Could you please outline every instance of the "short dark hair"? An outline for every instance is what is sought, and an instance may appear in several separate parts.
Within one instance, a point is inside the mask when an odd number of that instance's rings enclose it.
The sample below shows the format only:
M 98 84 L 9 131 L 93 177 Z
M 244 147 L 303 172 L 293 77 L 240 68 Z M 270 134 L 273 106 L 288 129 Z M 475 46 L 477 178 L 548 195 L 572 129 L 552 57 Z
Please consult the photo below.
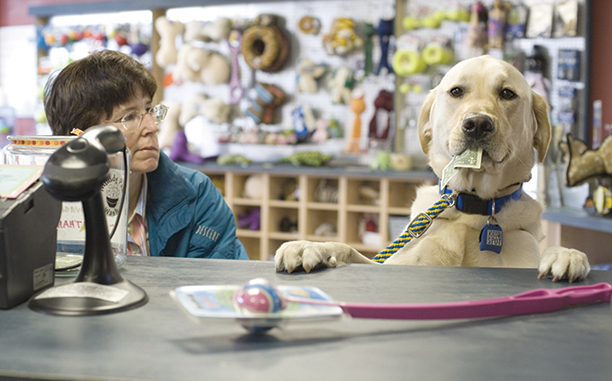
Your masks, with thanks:
M 46 117 L 54 135 L 69 135 L 74 128 L 84 130 L 99 123 L 103 118 L 110 118 L 115 107 L 124 104 L 133 98 L 139 88 L 146 94 L 153 98 L 157 88 L 157 84 L 152 74 L 140 62 L 125 54 L 115 51 L 104 50 L 94 52 L 86 57 L 71 63 L 59 72 L 54 73 L 45 86 L 44 93 L 44 104 Z

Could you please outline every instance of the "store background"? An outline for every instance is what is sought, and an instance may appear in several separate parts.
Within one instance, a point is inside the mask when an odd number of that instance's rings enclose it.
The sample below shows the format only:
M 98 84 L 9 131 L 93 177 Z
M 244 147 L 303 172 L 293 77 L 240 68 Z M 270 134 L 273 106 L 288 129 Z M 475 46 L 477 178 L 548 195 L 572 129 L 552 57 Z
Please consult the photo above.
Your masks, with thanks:
M 93 1 L 58 0 L 0 0 L 0 88 L 2 92 L 1 102 L 5 102 L 15 109 L 17 118 L 14 134 L 24 135 L 36 133 L 34 114 L 39 104 L 37 90 L 36 18 L 30 14 L 31 8 L 59 10 L 71 14 L 75 10 L 88 9 L 87 13 L 98 12 L 112 12 L 116 10 L 127 10 L 142 9 L 142 4 L 149 6 L 159 4 L 159 8 L 168 8 L 168 1 L 156 0 L 126 2 L 97 0 Z M 585 34 L 588 42 L 584 49 L 590 59 L 582 64 L 588 67 L 585 83 L 586 102 L 580 111 L 585 114 L 585 121 L 581 126 L 579 137 L 590 143 L 593 139 L 592 106 L 594 100 L 602 100 L 602 123 L 596 141 L 599 141 L 612 130 L 612 74 L 609 69 L 612 57 L 611 34 L 612 2 L 604 0 L 584 0 L 590 12 L 586 16 Z M 256 4 L 257 0 L 227 1 L 199 1 L 186 1 L 192 5 L 202 7 L 218 4 Z M 295 1 L 296 3 L 306 7 L 307 1 Z M 580 204 L 585 197 L 579 197 Z
M 81 1 L 67 0 L 0 0 L 0 87 L 4 97 L 10 106 L 15 108 L 17 117 L 16 132 L 22 134 L 35 132 L 33 116 L 36 105 L 36 18 L 28 13 L 31 7 L 41 7 L 62 4 L 91 3 L 97 3 L 98 7 L 112 9 L 116 7 L 124 9 L 137 8 L 137 2 L 130 2 L 95 0 L 87 0 Z M 591 11 L 587 18 L 587 33 L 590 33 L 590 44 L 586 49 L 590 49 L 591 57 L 589 64 L 589 100 L 602 100 L 602 136 L 610 133 L 612 126 L 612 73 L 609 69 L 612 58 L 612 28 L 612 3 L 605 0 L 588 0 Z M 590 106 L 588 112 L 589 118 L 585 133 L 588 141 L 592 140 L 592 112 Z

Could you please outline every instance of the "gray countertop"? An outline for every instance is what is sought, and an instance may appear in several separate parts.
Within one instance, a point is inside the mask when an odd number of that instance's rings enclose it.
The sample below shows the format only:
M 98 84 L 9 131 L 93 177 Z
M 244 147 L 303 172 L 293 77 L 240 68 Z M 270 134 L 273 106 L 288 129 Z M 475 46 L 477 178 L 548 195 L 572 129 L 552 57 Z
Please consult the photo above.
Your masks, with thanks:
M 506 296 L 536 288 L 567 287 L 568 283 L 553 283 L 549 280 L 538 281 L 536 269 L 506 269 L 352 265 L 309 273 L 275 273 L 272 262 L 210 260 L 175 258 L 130 258 L 121 270 L 122 275 L 143 288 L 151 298 L 144 307 L 109 315 L 86 317 L 57 317 L 32 311 L 24 304 L 9 310 L 0 310 L 0 376 L 40 379 L 197 380 L 533 380 L 605 380 L 612 376 L 612 307 L 608 304 L 581 306 L 545 314 L 483 319 L 436 321 L 401 321 L 353 319 L 290 325 L 259 336 L 250 335 L 236 323 L 198 324 L 188 319 L 169 296 L 169 291 L 184 285 L 216 285 L 239 284 L 256 277 L 265 277 L 275 284 L 316 286 L 338 301 L 390 303 L 414 303 L 468 300 Z M 593 271 L 582 284 L 591 284 L 603 281 L 612 282 L 612 272 Z

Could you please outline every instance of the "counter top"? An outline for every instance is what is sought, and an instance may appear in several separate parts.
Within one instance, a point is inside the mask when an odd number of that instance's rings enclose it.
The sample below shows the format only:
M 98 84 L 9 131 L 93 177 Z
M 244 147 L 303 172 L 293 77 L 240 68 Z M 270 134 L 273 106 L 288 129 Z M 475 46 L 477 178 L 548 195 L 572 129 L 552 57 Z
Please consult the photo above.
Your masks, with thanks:
M 512 269 L 350 265 L 309 273 L 276 273 L 272 262 L 129 257 L 120 274 L 145 289 L 150 299 L 147 304 L 134 310 L 107 315 L 86 317 L 57 317 L 32 311 L 25 305 L 0 311 L 0 376 L 40 379 L 201 380 L 418 380 L 522 380 L 565 379 L 608 380 L 612 371 L 612 307 L 608 304 L 582 306 L 545 314 L 483 319 L 436 321 L 404 321 L 353 319 L 291 325 L 260 335 L 250 335 L 236 323 L 196 324 L 182 313 L 168 294 L 178 286 L 239 284 L 256 277 L 265 277 L 275 284 L 317 286 L 337 301 L 392 303 L 423 303 L 481 299 L 506 296 L 536 288 L 559 288 L 569 284 L 537 279 L 536 269 Z M 612 282 L 612 272 L 593 271 L 583 283 Z

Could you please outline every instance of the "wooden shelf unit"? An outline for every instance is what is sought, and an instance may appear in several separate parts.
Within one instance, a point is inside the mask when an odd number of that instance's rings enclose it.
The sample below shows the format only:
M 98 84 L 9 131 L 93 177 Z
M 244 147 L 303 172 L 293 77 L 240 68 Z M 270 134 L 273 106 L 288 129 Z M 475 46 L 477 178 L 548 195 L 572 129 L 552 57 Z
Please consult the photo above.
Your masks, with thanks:
M 259 206 L 261 218 L 259 230 L 255 231 L 243 228 L 237 228 L 237 235 L 244 245 L 251 259 L 262 260 L 272 259 L 275 252 L 282 243 L 293 240 L 330 241 L 347 243 L 371 258 L 396 237 L 390 237 L 389 228 L 389 218 L 395 216 L 408 218 L 411 204 L 415 196 L 417 187 L 424 184 L 435 184 L 438 180 L 431 171 L 392 172 L 370 171 L 366 169 L 355 169 L 295 167 L 289 165 L 273 166 L 254 165 L 247 167 L 207 164 L 203 165 L 189 165 L 214 179 L 223 180 L 223 193 L 226 201 L 236 216 Z M 381 238 L 378 245 L 364 244 L 359 235 L 359 222 L 365 212 L 378 216 L 378 232 Z M 337 187 L 337 202 L 319 202 L 315 196 L 317 187 L 322 180 Z M 245 198 L 243 192 L 247 179 L 253 175 L 261 175 L 262 199 Z M 278 198 L 285 184 L 293 181 L 297 184 L 298 199 L 286 201 Z M 336 225 L 336 234 L 331 236 L 319 236 L 314 232 L 324 221 Z M 360 196 L 360 190 L 365 186 L 378 192 L 379 196 L 375 205 Z M 294 225 L 291 232 L 280 231 L 280 221 L 287 217 Z

